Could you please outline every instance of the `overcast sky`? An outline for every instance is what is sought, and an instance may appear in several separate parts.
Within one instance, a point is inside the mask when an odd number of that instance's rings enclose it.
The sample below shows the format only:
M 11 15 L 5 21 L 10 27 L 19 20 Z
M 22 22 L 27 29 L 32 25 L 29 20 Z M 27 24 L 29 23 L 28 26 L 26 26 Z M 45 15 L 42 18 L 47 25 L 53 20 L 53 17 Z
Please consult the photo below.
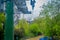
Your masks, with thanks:
M 28 8 L 28 10 L 32 12 L 32 14 L 25 14 L 24 17 L 25 18 L 28 20 L 33 19 L 39 16 L 40 10 L 43 9 L 39 6 L 41 6 L 45 3 L 46 4 L 48 0 L 34 0 L 36 1 L 35 6 L 33 11 L 32 8 L 30 4 L 30 1 L 26 1 L 26 4 Z M 21 15 L 22 15 L 22 14 L 21 13 Z

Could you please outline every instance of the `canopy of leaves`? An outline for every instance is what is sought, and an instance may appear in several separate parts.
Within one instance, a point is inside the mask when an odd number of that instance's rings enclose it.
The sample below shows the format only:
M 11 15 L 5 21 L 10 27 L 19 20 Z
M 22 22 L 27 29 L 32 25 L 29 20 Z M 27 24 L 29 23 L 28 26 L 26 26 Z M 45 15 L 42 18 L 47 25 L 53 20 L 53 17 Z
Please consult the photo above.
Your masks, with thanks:
M 5 17 L 4 13 L 0 12 L 0 29 L 1 31 L 3 29 L 3 25 L 2 25 L 5 21 Z

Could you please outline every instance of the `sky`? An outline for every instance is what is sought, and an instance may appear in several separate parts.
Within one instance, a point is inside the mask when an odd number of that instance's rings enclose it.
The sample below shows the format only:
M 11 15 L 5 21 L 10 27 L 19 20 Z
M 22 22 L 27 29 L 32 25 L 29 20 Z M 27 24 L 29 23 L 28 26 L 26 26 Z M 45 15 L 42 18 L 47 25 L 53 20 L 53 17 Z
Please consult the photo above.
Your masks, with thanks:
M 47 3 L 49 1 L 47 0 L 34 0 L 36 1 L 35 6 L 33 11 L 32 8 L 30 4 L 30 1 L 26 1 L 26 3 L 28 10 L 32 12 L 32 14 L 24 14 L 24 18 L 27 20 L 32 20 L 37 17 L 38 17 L 42 8 L 41 7 L 42 5 Z M 23 14 L 21 14 L 21 16 L 22 18 Z

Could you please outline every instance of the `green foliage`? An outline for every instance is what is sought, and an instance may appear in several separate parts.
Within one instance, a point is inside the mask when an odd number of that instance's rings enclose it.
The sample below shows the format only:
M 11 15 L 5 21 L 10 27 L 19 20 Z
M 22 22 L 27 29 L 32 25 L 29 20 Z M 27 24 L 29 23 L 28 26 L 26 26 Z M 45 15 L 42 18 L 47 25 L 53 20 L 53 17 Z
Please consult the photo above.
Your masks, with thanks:
M 0 12 L 0 31 L 3 30 L 3 25 L 1 25 L 5 22 L 5 18 L 4 13 Z
M 5 17 L 4 13 L 1 13 L 0 11 L 0 22 L 4 22 L 5 21 Z
M 3 25 L 2 25 L 5 21 L 5 16 L 3 12 L 0 12 L 0 40 L 3 40 L 4 36 L 4 34 Z
M 19 36 L 23 38 L 24 37 L 29 37 L 30 36 L 29 25 L 26 20 L 23 19 L 19 21 L 19 22 L 15 27 L 15 34 L 21 35 Z
M 30 23 L 30 28 L 31 34 L 32 32 L 34 36 L 36 36 L 40 34 L 41 34 L 39 27 L 37 23 L 32 23 L 31 25 Z
M 24 38 L 26 36 L 37 36 L 37 35 L 42 33 L 43 35 L 51 37 L 56 37 L 56 35 L 59 39 L 60 33 L 60 0 L 51 0 L 53 1 L 49 2 L 45 5 L 43 5 L 43 9 L 40 14 L 40 16 L 35 19 L 34 20 L 33 22 L 29 24 L 26 20 L 20 20 L 18 24 L 19 25 L 16 25 L 15 31 L 17 29 L 21 30 L 22 29 L 24 31 L 19 31 L 23 34 Z
M 55 36 L 59 37 L 60 36 L 59 32 L 60 34 L 60 29 L 59 31 L 60 27 L 60 7 L 59 3 L 60 5 L 60 0 L 51 0 L 51 2 L 48 2 L 47 5 L 43 5 L 43 9 L 41 13 L 40 12 L 40 17 L 42 14 L 43 17 L 41 17 L 42 19 L 44 16 L 44 18 L 47 18 L 43 20 L 46 22 L 44 28 L 45 26 L 45 30 L 41 32 L 43 32 L 45 36 L 48 36 L 57 37 Z M 42 28 L 41 30 L 43 30 Z
M 29 38 L 27 37 L 32 37 L 36 36 L 41 35 L 41 33 L 39 25 L 37 21 L 35 22 L 37 23 L 33 22 L 31 24 L 26 21 L 26 20 L 23 19 L 19 21 L 19 22 L 15 27 L 15 34 L 21 35 L 19 36 L 22 37 L 22 38 L 25 37 Z

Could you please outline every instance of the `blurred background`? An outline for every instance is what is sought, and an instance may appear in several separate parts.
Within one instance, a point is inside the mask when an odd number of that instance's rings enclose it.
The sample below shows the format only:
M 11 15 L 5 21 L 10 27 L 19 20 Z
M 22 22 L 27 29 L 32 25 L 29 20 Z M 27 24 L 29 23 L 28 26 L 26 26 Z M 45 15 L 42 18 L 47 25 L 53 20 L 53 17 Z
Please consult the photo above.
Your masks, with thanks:
M 42 40 L 40 39 L 44 37 L 48 37 L 48 39 L 46 40 L 60 40 L 60 0 L 33 0 L 33 2 L 30 0 L 13 0 L 13 13 L 14 11 L 13 17 L 14 25 L 13 23 L 14 27 L 14 40 Z M 4 40 L 5 24 L 7 16 L 6 11 L 6 1 L 2 0 L 0 0 L 0 40 Z M 34 4 L 31 4 L 32 3 Z M 51 38 L 53 39 L 50 39 Z

